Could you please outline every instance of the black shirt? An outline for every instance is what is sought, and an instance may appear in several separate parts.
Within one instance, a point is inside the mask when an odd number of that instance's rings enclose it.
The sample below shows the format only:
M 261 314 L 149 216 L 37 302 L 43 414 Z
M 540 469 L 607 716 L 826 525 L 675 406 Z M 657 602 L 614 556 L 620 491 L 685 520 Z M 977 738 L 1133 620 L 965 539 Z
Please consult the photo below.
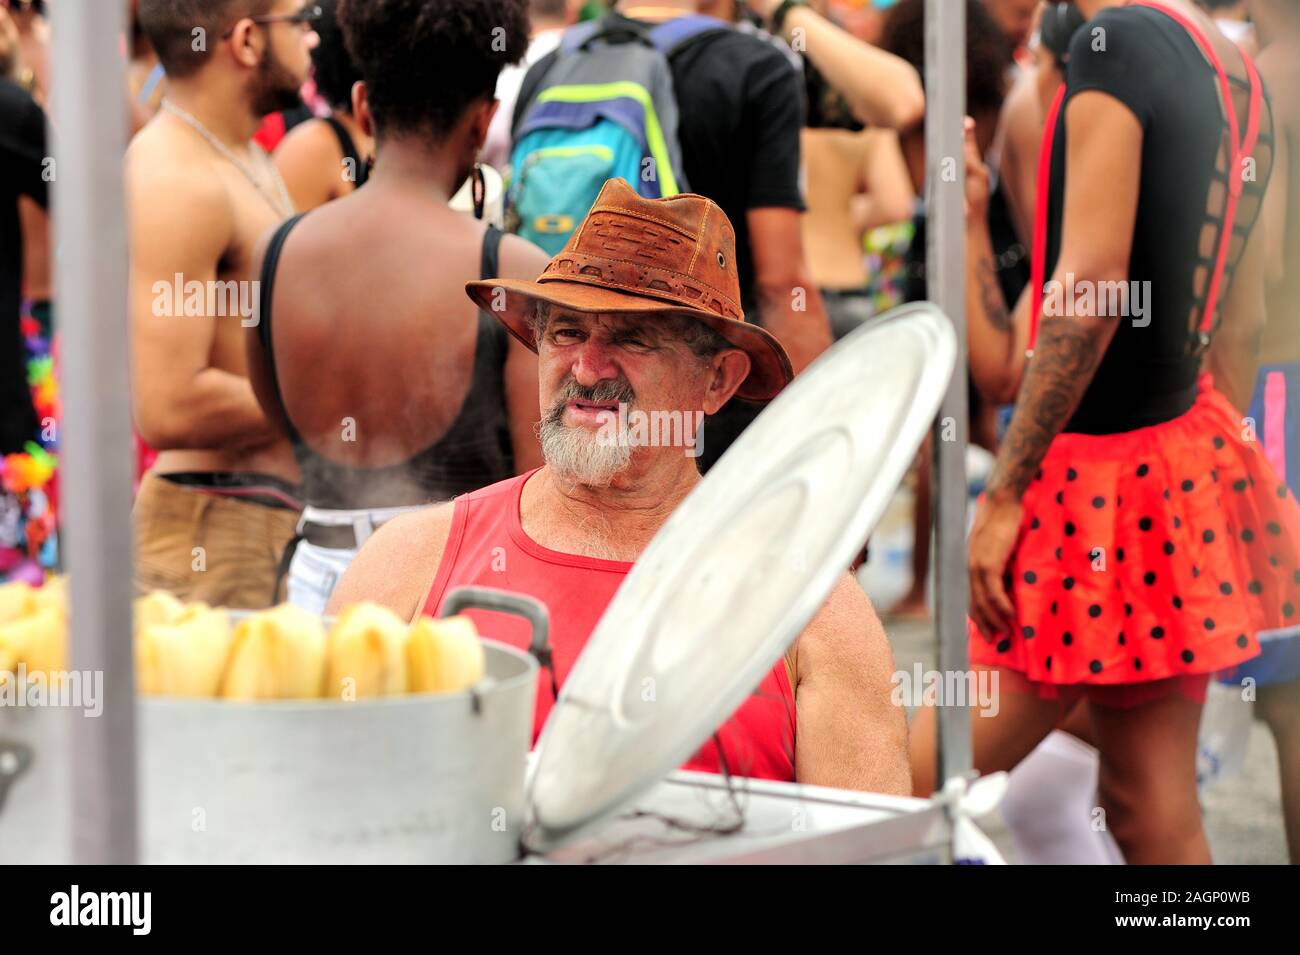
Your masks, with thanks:
M 683 50 L 670 61 L 680 113 L 679 133 L 685 173 L 691 190 L 715 201 L 725 211 L 735 231 L 743 308 L 750 313 L 756 308 L 755 278 L 746 217 L 747 211 L 760 208 L 805 208 L 799 187 L 800 133 L 803 122 L 802 79 L 778 49 L 758 37 L 732 30 L 707 37 Z
M 1066 100 L 1086 90 L 1104 91 L 1128 108 L 1141 124 L 1143 135 L 1139 192 L 1129 266 L 1129 283 L 1150 283 L 1141 299 L 1145 314 L 1120 317 L 1113 338 L 1066 431 L 1096 433 L 1124 431 L 1169 420 L 1185 412 L 1193 404 L 1201 357 L 1191 348 L 1200 320 L 1224 211 L 1225 171 L 1218 169 L 1226 127 L 1216 75 L 1194 38 L 1167 15 L 1147 7 L 1106 8 L 1075 34 L 1070 44 Z M 1245 182 L 1234 229 L 1237 235 L 1221 285 L 1220 305 L 1225 299 L 1233 266 L 1254 223 L 1272 166 L 1272 116 L 1266 100 L 1261 109 L 1257 177 Z M 1062 107 L 1053 144 L 1045 274 L 1050 278 L 1059 256 L 1066 167 L 1065 111 Z M 1238 121 L 1244 130 L 1247 112 L 1244 80 L 1232 82 Z M 1213 233 L 1214 251 L 1202 258 L 1199 248 L 1203 232 Z M 1240 62 L 1235 56 L 1223 64 L 1230 77 L 1241 74 Z M 1106 37 L 1105 49 L 1094 49 L 1094 34 Z
M 35 439 L 38 426 L 26 380 L 26 352 L 19 325 L 24 261 L 18 203 L 19 196 L 28 196 L 43 207 L 47 205 L 47 184 L 43 176 L 46 153 L 45 116 L 39 105 L 20 86 L 0 79 L 0 455 L 22 451 L 24 443 Z

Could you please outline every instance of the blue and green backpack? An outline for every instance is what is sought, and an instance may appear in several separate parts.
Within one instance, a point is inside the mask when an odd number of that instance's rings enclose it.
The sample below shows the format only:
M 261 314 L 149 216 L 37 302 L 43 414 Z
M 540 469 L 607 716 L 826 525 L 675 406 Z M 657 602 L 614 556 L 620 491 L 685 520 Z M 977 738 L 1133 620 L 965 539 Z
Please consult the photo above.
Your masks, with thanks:
M 687 190 L 678 138 L 678 111 L 669 59 L 705 36 L 731 29 L 724 21 L 701 15 L 685 16 L 651 26 L 613 15 L 568 29 L 557 51 L 534 65 L 525 78 L 514 116 L 511 185 L 508 192 L 507 229 L 538 245 L 550 255 L 558 253 L 589 210 L 607 179 L 621 177 L 646 198 L 665 198 Z

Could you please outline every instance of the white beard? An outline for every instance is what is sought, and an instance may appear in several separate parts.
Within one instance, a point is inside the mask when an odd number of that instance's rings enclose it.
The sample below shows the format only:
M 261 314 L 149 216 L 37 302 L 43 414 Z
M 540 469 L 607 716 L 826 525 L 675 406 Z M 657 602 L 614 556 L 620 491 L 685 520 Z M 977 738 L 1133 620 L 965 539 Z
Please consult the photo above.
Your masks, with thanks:
M 612 442 L 601 440 L 598 433 L 579 427 L 568 427 L 551 415 L 542 422 L 539 430 L 544 459 L 556 476 L 564 481 L 591 487 L 608 487 L 616 476 L 629 466 L 633 449 L 627 441 Z

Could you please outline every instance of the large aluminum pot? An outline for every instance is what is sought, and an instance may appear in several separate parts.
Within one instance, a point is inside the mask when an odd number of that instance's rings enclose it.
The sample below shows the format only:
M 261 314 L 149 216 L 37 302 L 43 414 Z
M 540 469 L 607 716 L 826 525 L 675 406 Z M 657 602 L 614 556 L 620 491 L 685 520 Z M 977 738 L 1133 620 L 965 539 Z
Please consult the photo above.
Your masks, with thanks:
M 531 740 L 538 665 L 533 656 L 485 639 L 486 679 L 471 692 L 343 702 L 321 701 L 242 703 L 216 700 L 140 699 L 137 710 L 141 857 L 147 863 L 354 863 L 508 862 L 518 857 L 524 805 L 524 773 Z M 0 810 L 0 862 L 69 862 L 68 730 L 71 713 L 56 710 L 0 711 L 0 769 L 26 759 Z M 465 588 L 450 595 L 444 611 L 450 615 L 469 607 L 519 614 L 532 623 L 534 655 L 548 659 L 546 608 L 532 599 L 483 588 Z M 6 746 L 22 755 L 5 761 Z

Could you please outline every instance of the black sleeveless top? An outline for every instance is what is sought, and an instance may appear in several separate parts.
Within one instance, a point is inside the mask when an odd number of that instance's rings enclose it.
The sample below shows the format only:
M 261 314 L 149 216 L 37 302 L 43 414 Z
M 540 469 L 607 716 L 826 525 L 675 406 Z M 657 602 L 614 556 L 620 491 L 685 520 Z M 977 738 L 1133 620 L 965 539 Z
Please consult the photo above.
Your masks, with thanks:
M 374 468 L 358 468 L 336 462 L 310 449 L 290 420 L 281 394 L 273 344 L 272 301 L 277 268 L 286 238 L 303 216 L 299 215 L 283 223 L 269 242 L 261 273 L 260 314 L 256 332 L 266 353 L 274 391 L 289 428 L 289 435 L 302 475 L 302 494 L 306 504 L 325 509 L 374 509 L 414 503 L 443 501 L 511 477 L 515 470 L 504 390 L 504 368 L 510 338 L 502 325 L 483 311 L 477 312 L 477 335 L 472 379 L 461 409 L 446 433 L 436 443 L 399 464 Z M 483 241 L 480 272 L 483 279 L 497 277 L 501 232 L 490 225 Z
M 356 177 L 354 186 L 358 189 L 365 185 L 369 176 L 369 165 L 361 156 L 347 128 L 337 119 L 333 116 L 328 116 L 323 119 L 334 133 L 338 141 L 345 160 L 350 160 Z
M 1215 71 L 1192 36 L 1170 17 L 1149 7 L 1107 7 L 1074 34 L 1070 44 L 1066 99 L 1085 90 L 1100 90 L 1118 99 L 1136 116 L 1143 129 L 1140 185 L 1129 267 L 1130 288 L 1140 289 L 1143 316 L 1134 315 L 1132 298 L 1095 375 L 1065 431 L 1098 434 L 1122 432 L 1170 420 L 1186 412 L 1194 402 L 1202 358 L 1196 339 L 1223 221 L 1227 186 L 1227 129 Z M 1273 147 L 1271 110 L 1265 95 L 1257 147 L 1258 177 L 1244 183 L 1219 300 L 1220 305 L 1258 214 L 1272 164 Z M 1065 108 L 1060 111 L 1053 145 L 1045 276 L 1052 277 L 1059 256 L 1066 164 Z M 1224 63 L 1234 90 L 1247 91 L 1238 60 Z M 1064 285 L 1058 303 L 1076 301 L 1082 290 Z M 1239 123 L 1245 127 L 1244 96 L 1235 97 Z

